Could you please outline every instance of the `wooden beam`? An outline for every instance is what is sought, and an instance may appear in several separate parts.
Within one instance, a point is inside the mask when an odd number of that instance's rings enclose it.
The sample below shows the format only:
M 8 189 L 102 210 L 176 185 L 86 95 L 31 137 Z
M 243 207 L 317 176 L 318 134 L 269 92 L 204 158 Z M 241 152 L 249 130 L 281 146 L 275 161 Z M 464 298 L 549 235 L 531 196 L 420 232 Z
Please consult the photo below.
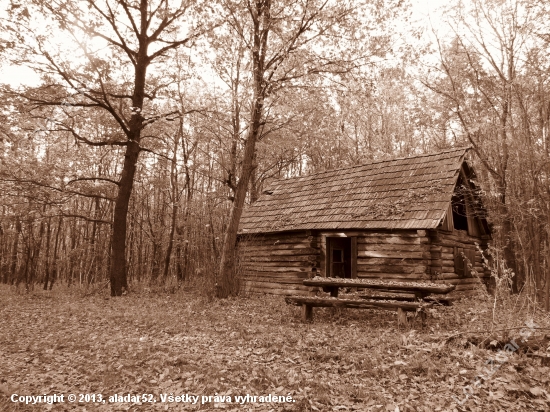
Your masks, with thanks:
M 355 279 L 357 276 L 358 254 L 357 241 L 357 237 L 352 237 L 351 240 L 351 278 Z
M 440 294 L 444 294 L 454 290 L 455 286 L 450 284 L 421 283 L 403 282 L 386 282 L 379 280 L 367 280 L 357 279 L 353 280 L 349 279 L 325 278 L 321 278 L 305 279 L 302 283 L 306 286 L 312 286 L 347 287 L 352 287 L 372 289 L 382 289 L 399 291 L 404 292 L 423 292 L 427 294 L 433 293 Z
M 430 303 L 399 301 L 387 301 L 383 302 L 379 301 L 372 301 L 361 299 L 359 300 L 331 298 L 323 298 L 307 296 L 287 296 L 285 299 L 286 303 L 298 306 L 323 307 L 334 307 L 360 309 L 378 309 L 396 311 L 400 308 L 405 311 L 415 311 L 421 308 L 429 307 L 433 304 Z
M 313 319 L 313 310 L 312 306 L 308 305 L 302 305 L 302 318 L 304 322 L 311 322 Z

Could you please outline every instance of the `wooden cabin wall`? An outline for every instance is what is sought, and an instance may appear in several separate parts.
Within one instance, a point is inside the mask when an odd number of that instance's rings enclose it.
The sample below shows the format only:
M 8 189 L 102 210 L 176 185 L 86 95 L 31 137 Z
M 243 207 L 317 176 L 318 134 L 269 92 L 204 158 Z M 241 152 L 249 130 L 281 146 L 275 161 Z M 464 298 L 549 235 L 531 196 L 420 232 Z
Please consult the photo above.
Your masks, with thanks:
M 285 295 L 298 295 L 306 293 L 311 289 L 302 285 L 304 279 L 318 275 L 325 276 L 325 247 L 326 237 L 356 237 L 357 251 L 357 278 L 378 279 L 397 281 L 428 281 L 457 284 L 457 291 L 473 290 L 480 287 L 478 279 L 469 275 L 461 276 L 455 273 L 455 247 L 475 250 L 475 243 L 484 244 L 481 238 L 468 235 L 467 231 L 423 230 L 399 230 L 387 231 L 325 231 L 315 234 L 308 231 L 267 234 L 241 235 L 238 246 L 239 269 L 245 292 Z M 481 253 L 476 248 L 474 267 L 482 280 L 487 280 L 488 276 L 482 265 Z
M 425 230 L 394 230 L 392 231 L 373 231 L 357 233 L 357 277 L 370 279 L 377 278 L 385 280 L 403 281 L 430 280 L 429 270 L 430 260 L 429 239 Z
M 292 233 L 241 235 L 238 244 L 238 265 L 245 292 L 287 295 L 301 295 L 310 289 L 302 284 L 303 280 L 319 273 L 319 246 L 318 237 L 312 236 L 310 232 L 304 232 Z
M 484 282 L 488 281 L 489 273 L 483 268 L 481 252 L 476 246 L 476 243 L 483 248 L 484 242 L 481 238 L 469 235 L 466 231 L 456 230 L 449 231 L 445 230 L 434 230 L 429 232 L 430 238 L 432 243 L 431 250 L 433 255 L 432 262 L 432 273 L 437 273 L 436 282 L 445 283 L 451 283 L 457 285 L 456 290 L 473 290 L 481 286 L 477 277 L 468 273 L 464 277 L 455 273 L 455 248 L 459 248 L 475 250 L 475 261 L 473 265 L 479 277 Z

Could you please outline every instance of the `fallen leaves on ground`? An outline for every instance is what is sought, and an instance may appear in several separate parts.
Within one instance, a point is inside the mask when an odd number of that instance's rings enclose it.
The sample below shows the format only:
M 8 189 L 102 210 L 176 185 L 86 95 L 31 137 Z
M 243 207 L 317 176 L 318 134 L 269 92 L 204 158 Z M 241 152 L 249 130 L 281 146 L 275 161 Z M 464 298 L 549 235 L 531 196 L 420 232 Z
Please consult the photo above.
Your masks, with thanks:
M 19 295 L 5 285 L 0 290 L 0 348 L 3 354 L 0 369 L 0 410 L 113 411 L 200 410 L 282 411 L 475 411 L 521 410 L 545 411 L 550 409 L 549 368 L 535 358 L 514 354 L 489 376 L 486 371 L 488 359 L 495 356 L 493 351 L 447 339 L 452 331 L 440 329 L 441 317 L 451 316 L 453 308 L 445 308 L 438 318 L 430 317 L 424 330 L 398 331 L 395 312 L 370 310 L 314 309 L 314 324 L 301 323 L 299 308 L 286 305 L 282 297 L 263 296 L 211 301 L 183 292 L 172 295 L 150 295 L 134 294 L 114 299 L 98 295 L 82 297 L 76 292 L 39 292 Z M 10 402 L 10 395 L 81 394 L 103 394 L 102 396 L 150 394 L 158 402 L 136 401 L 113 403 L 92 402 L 27 405 Z M 196 404 L 160 402 L 160 394 L 230 397 L 232 403 L 199 400 Z M 292 396 L 292 402 L 258 402 L 234 403 L 235 396 Z M 476 377 L 485 371 L 486 379 L 475 385 Z

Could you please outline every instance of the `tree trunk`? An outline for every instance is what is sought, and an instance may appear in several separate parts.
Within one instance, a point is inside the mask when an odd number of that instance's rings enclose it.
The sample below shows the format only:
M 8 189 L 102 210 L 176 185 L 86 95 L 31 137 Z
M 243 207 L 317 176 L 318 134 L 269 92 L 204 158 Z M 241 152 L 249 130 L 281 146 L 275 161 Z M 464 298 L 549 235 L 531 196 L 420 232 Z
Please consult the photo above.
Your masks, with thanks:
M 59 235 L 61 231 L 62 223 L 63 219 L 59 217 L 59 220 L 55 239 L 54 248 L 52 268 L 50 281 L 49 290 L 52 290 L 53 286 L 54 283 L 57 277 L 58 267 L 58 253 L 59 239 Z
M 22 230 L 21 222 L 20 222 L 19 218 L 16 218 L 15 227 L 15 236 L 12 248 L 11 259 L 9 271 L 9 284 L 13 284 L 16 279 L 16 274 L 18 255 L 19 242 L 20 234 Z
M 133 186 L 137 160 L 139 155 L 139 144 L 135 141 L 129 141 L 127 146 L 122 174 L 119 184 L 119 189 L 115 204 L 113 223 L 111 261 L 110 275 L 111 289 L 111 296 L 122 296 L 123 289 L 127 289 L 126 242 L 127 228 L 127 217 L 130 198 Z
M 68 261 L 69 268 L 68 279 L 68 286 L 70 286 L 74 283 L 75 271 L 75 260 L 74 253 L 77 246 L 77 234 L 78 236 L 77 227 L 77 220 L 78 219 L 74 218 L 71 230 L 71 235 L 70 250 L 68 254 L 70 255 L 70 259 Z M 78 203 L 75 207 L 78 208 Z
M 235 277 L 234 268 L 237 234 L 239 224 L 245 202 L 248 186 L 254 167 L 253 163 L 257 138 L 258 137 L 263 106 L 263 99 L 261 85 L 261 79 L 257 79 L 249 132 L 245 145 L 242 167 L 242 172 L 235 193 L 235 198 L 232 205 L 228 226 L 225 234 L 221 257 L 219 282 L 216 286 L 216 295 L 221 298 L 225 298 L 238 292 L 235 288 Z
M 257 166 L 256 156 L 256 152 L 254 155 L 253 164 L 254 166 L 251 173 L 250 182 L 250 203 L 252 204 L 256 202 L 259 196 L 258 190 L 257 171 L 256 164 Z
M 232 205 L 229 221 L 224 240 L 221 258 L 219 276 L 219 282 L 216 286 L 216 295 L 221 298 L 225 298 L 232 294 L 238 293 L 235 272 L 234 274 L 237 234 L 238 228 L 243 209 L 250 180 L 255 166 L 254 161 L 256 145 L 260 130 L 265 98 L 267 93 L 264 78 L 266 56 L 270 23 L 270 11 L 271 3 L 267 1 L 263 3 L 259 2 L 254 3 L 255 10 L 250 10 L 253 21 L 253 46 L 251 50 L 253 81 L 253 98 L 250 116 L 248 136 L 245 145 L 242 164 L 242 172 L 235 191 L 235 198 Z
M 140 38 L 140 43 L 135 70 L 134 92 L 132 98 L 132 104 L 133 112 L 129 124 L 128 140 L 121 177 L 118 184 L 119 188 L 115 203 L 111 244 L 111 263 L 110 270 L 111 296 L 121 296 L 128 286 L 127 279 L 126 245 L 128 208 L 133 186 L 137 163 L 140 151 L 141 130 L 143 123 L 143 117 L 141 113 L 145 94 L 146 72 L 149 61 L 147 54 L 147 42 Z M 141 5 L 141 34 L 146 37 L 147 25 L 147 2 L 142 0 Z
M 31 264 L 29 270 L 29 275 L 27 279 L 27 288 L 30 284 L 33 289 L 34 287 L 34 283 L 39 279 L 38 275 L 39 271 L 40 259 L 39 261 L 41 250 L 42 240 L 44 236 L 44 230 L 45 228 L 44 221 L 40 222 L 38 238 L 37 241 L 33 239 L 33 231 L 32 227 L 30 227 L 29 233 L 29 241 L 33 240 L 32 245 L 32 251 Z
M 224 239 L 220 267 L 220 280 L 217 286 L 216 295 L 221 298 L 225 298 L 236 292 L 234 289 L 234 266 L 237 235 L 238 228 L 244 205 L 247 191 L 248 183 L 252 172 L 256 138 L 255 132 L 250 132 L 246 142 L 241 177 L 238 182 L 234 200 L 231 211 L 228 225 Z
M 177 157 L 178 144 L 179 136 L 176 136 L 174 140 L 174 151 L 170 167 L 171 198 L 172 206 L 172 211 L 168 244 L 166 252 L 164 266 L 163 277 L 165 280 L 168 276 L 169 269 L 174 240 L 178 210 L 179 201 L 178 190 Z
M 50 259 L 50 247 L 51 239 L 50 241 L 51 233 L 51 216 L 48 220 L 46 232 L 47 241 L 46 245 L 45 256 L 45 272 L 44 285 L 43 289 L 46 290 L 49 282 L 50 274 L 50 267 L 49 263 Z
M 515 250 L 514 243 L 514 236 L 512 224 L 512 217 L 511 217 L 505 194 L 506 189 L 506 185 L 502 184 L 501 189 L 503 193 L 500 200 L 500 211 L 502 222 L 502 228 L 501 235 L 503 242 L 503 255 L 507 268 L 512 270 L 514 274 L 512 281 L 512 289 L 513 293 L 518 293 L 522 286 L 524 280 L 518 272 L 516 262 L 514 250 Z

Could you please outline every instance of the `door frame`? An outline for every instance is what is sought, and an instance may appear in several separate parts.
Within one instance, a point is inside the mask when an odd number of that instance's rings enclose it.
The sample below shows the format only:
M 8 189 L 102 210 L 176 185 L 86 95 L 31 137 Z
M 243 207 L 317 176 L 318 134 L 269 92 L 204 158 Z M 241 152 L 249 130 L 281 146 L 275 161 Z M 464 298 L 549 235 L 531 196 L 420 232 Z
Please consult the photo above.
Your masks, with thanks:
M 341 233 L 327 233 L 321 234 L 321 275 L 324 277 L 330 277 L 331 259 L 332 261 L 331 251 L 329 247 L 329 242 L 331 241 L 326 238 L 338 238 L 336 237 L 350 238 L 351 242 L 351 249 L 350 253 L 351 265 L 351 278 L 357 278 L 357 235 L 349 235 L 339 232 Z

